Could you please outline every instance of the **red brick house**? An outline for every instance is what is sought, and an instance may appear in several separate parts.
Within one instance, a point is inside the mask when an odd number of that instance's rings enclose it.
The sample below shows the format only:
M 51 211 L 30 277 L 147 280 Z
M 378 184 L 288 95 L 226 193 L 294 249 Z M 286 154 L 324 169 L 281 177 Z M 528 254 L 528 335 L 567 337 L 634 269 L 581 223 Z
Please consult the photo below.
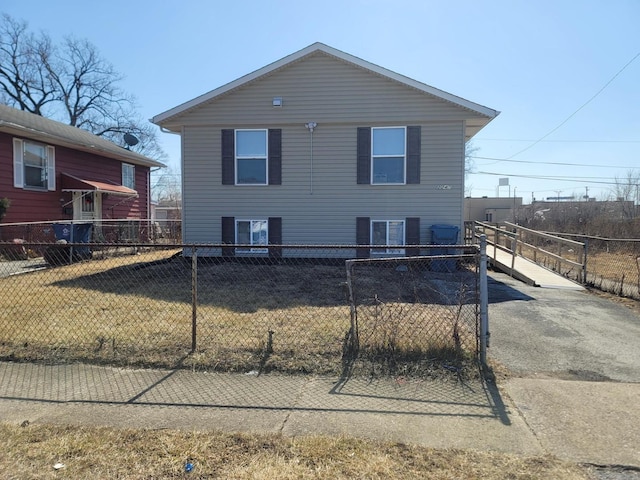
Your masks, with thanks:
M 150 168 L 166 166 L 157 161 L 126 149 L 84 130 L 0 104 L 0 198 L 8 198 L 11 203 L 2 223 L 74 220 L 128 219 L 150 219 Z

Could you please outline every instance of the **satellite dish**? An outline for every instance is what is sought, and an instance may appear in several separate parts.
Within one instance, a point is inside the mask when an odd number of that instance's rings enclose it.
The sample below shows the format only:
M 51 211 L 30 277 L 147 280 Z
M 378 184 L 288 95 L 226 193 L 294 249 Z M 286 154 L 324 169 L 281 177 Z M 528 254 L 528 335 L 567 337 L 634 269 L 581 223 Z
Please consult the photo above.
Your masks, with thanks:
M 135 136 L 129 133 L 125 133 L 124 136 L 124 140 L 127 145 L 127 150 L 128 148 L 136 145 L 139 143 L 139 139 Z

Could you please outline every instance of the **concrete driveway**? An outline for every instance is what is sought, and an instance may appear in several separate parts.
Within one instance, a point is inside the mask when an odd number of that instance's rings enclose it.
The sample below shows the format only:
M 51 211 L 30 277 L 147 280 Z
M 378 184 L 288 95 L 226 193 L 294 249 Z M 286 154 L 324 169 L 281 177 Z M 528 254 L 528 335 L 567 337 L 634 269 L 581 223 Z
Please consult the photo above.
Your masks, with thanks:
M 25 273 L 49 267 L 42 257 L 33 259 L 10 261 L 0 261 L 0 278 L 6 277 L 22 273 Z

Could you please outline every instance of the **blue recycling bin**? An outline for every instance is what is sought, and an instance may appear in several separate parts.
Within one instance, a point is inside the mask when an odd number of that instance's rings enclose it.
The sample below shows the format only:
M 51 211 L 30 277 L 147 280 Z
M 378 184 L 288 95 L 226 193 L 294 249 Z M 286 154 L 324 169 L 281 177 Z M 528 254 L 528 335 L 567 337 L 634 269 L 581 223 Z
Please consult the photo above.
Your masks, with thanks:
M 431 225 L 431 244 L 436 245 L 457 245 L 459 234 L 459 227 L 454 225 L 438 224 Z M 453 258 L 451 259 L 437 259 L 431 260 L 431 271 L 449 273 L 457 270 L 457 259 Z M 429 249 L 432 255 L 452 255 L 456 253 L 455 249 L 443 247 Z
M 89 243 L 91 238 L 92 228 L 92 223 L 79 223 L 77 224 L 53 224 L 54 233 L 57 240 L 64 240 L 70 243 Z M 87 258 L 91 256 L 91 251 L 89 247 L 74 247 L 74 255 L 83 258 Z M 71 234 L 73 231 L 73 237 Z

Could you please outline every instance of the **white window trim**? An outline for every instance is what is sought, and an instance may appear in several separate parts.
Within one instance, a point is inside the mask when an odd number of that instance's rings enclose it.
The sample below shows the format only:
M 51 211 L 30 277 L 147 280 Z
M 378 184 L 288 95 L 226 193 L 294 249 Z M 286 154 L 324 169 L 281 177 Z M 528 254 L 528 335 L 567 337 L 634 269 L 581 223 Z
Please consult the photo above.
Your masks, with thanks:
M 252 240 L 252 226 L 253 222 L 262 222 L 266 223 L 267 228 L 266 233 L 268 244 L 269 232 L 269 224 L 268 219 L 244 219 L 240 218 L 235 220 L 235 243 L 238 244 L 238 224 L 241 222 L 250 222 L 250 245 L 253 245 Z M 237 248 L 236 251 L 238 253 L 268 253 L 268 248 L 262 247 L 252 247 L 250 248 Z
M 390 245 L 389 240 L 389 223 L 393 222 L 397 222 L 402 224 L 403 230 L 403 234 L 402 245 L 406 245 L 406 221 L 403 219 L 388 219 L 390 220 L 382 219 L 372 219 L 370 222 L 370 244 L 374 246 L 373 231 L 373 227 L 374 223 L 386 223 L 386 245 Z M 391 254 L 404 255 L 406 250 L 403 248 L 372 248 L 371 253 L 375 255 L 387 255 Z
M 14 180 L 14 187 L 27 190 L 38 191 L 56 191 L 55 157 L 55 147 L 28 140 L 13 138 L 13 158 Z M 45 168 L 46 172 L 47 186 L 44 188 L 25 185 L 24 158 L 24 154 L 25 142 L 37 145 L 41 145 L 45 148 L 46 162 Z
M 268 161 L 269 157 L 269 136 L 268 129 L 234 129 L 234 167 L 235 177 L 234 181 L 236 186 L 267 186 L 269 183 L 269 165 Z M 238 157 L 237 152 L 237 147 L 238 143 L 237 138 L 237 133 L 245 131 L 260 131 L 265 132 L 265 183 L 238 183 L 238 158 L 242 159 L 244 157 Z M 251 157 L 255 159 L 257 157 Z
M 130 164 L 126 163 L 122 163 L 121 172 L 121 182 L 122 186 L 124 186 L 133 190 L 135 190 L 135 165 Z M 131 178 L 132 184 L 128 186 L 125 182 L 125 170 L 129 169 L 129 167 L 132 173 Z
M 371 172 L 370 185 L 406 185 L 407 169 L 407 126 L 386 126 L 384 127 L 371 127 L 371 138 L 370 142 L 371 146 L 371 155 L 370 168 Z M 375 158 L 388 158 L 390 155 L 374 155 L 374 131 L 384 129 L 403 129 L 404 133 L 404 152 L 402 156 L 403 158 L 403 182 L 374 182 L 374 162 Z M 402 155 L 392 155 L 398 157 Z

